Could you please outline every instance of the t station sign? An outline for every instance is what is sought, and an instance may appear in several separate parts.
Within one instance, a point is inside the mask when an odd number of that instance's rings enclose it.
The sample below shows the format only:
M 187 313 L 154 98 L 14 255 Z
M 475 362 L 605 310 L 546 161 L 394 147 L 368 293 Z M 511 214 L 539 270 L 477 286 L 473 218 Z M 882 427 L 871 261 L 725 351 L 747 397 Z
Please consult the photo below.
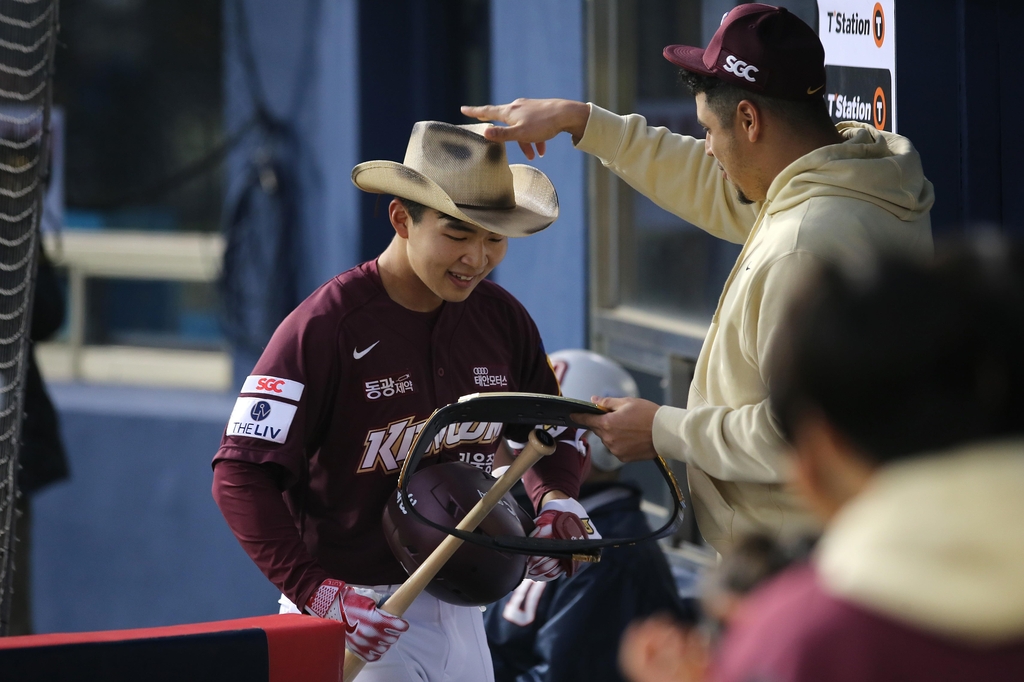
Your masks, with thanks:
M 827 81 L 827 103 L 833 121 L 853 120 L 870 124 L 880 130 L 896 132 L 896 69 L 894 0 L 818 0 L 819 36 L 824 47 Z

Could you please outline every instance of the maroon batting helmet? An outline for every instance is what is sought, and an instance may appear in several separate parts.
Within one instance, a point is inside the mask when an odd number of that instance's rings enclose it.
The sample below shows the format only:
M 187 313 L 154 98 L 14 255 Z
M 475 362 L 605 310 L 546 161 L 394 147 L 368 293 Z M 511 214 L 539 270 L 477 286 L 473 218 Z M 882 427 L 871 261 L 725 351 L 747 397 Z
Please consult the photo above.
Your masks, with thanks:
M 520 584 L 525 576 L 528 557 L 523 554 L 507 553 L 465 542 L 454 554 L 425 590 L 440 600 L 460 606 L 478 606 L 492 603 L 503 597 Z M 495 479 L 474 466 L 461 462 L 448 462 L 420 469 L 410 478 L 408 486 L 409 497 L 418 512 L 428 519 L 445 527 L 454 528 L 477 502 L 491 489 Z M 448 535 L 419 521 L 405 510 L 400 494 L 397 490 L 386 506 L 383 515 L 383 528 L 392 552 L 410 575 Z M 532 521 L 507 492 L 499 503 L 481 523 L 476 531 L 492 537 L 511 536 L 525 537 L 524 520 L 532 531 Z

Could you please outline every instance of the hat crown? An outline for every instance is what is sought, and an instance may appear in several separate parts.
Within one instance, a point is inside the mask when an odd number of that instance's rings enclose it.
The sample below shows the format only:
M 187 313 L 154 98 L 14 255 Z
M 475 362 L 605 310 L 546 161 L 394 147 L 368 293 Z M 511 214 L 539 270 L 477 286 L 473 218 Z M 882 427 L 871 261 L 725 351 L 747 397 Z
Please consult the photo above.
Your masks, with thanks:
M 737 6 L 728 12 L 706 48 L 677 45 L 667 46 L 663 53 L 666 59 L 690 71 L 707 76 L 712 76 L 736 86 L 770 96 L 791 100 L 809 100 L 823 97 L 826 77 L 824 62 L 824 49 L 815 31 L 798 17 L 784 8 L 758 3 L 750 3 Z
M 504 144 L 490 141 L 482 135 L 489 124 L 457 125 L 427 120 L 414 125 L 403 164 L 386 160 L 367 161 L 356 165 L 352 172 L 352 182 L 363 191 L 391 195 L 419 203 L 461 221 L 504 236 L 521 237 L 539 232 L 552 224 L 559 215 L 557 194 L 551 182 L 543 172 L 532 166 L 508 163 Z
M 507 158 L 504 144 L 488 140 L 481 134 L 488 124 L 455 125 L 436 121 L 421 121 L 414 125 L 404 159 L 404 165 L 417 171 L 437 184 L 457 206 L 493 209 L 514 209 L 517 205 L 513 177 Z

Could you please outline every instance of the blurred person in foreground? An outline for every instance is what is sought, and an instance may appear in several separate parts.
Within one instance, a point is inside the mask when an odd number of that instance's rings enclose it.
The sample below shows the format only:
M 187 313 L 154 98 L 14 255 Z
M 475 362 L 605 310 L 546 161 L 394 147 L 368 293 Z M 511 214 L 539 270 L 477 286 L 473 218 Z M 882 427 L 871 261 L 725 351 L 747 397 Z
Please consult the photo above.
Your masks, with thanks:
M 1024 251 L 992 237 L 923 265 L 888 259 L 857 272 L 826 268 L 792 313 L 787 343 L 771 375 L 772 408 L 794 448 L 795 483 L 827 528 L 811 561 L 789 569 L 749 598 L 735 617 L 706 679 L 724 682 L 816 682 L 936 680 L 1024 680 L 1024 375 Z M 664 657 L 650 657 L 634 670 L 633 680 L 674 679 Z
M 694 682 L 705 679 L 714 648 L 749 594 L 796 561 L 805 559 L 812 544 L 810 537 L 785 544 L 766 534 L 756 533 L 742 537 L 730 553 L 724 556 L 716 567 L 704 574 L 700 582 L 700 622 L 697 628 L 660 614 L 631 624 L 623 634 L 619 647 L 621 669 L 627 678 L 641 680 L 673 680 L 677 682 Z M 645 677 L 653 670 L 658 670 L 658 677 Z
M 659 612 L 671 622 L 693 622 L 692 608 L 680 599 L 667 559 L 655 540 L 603 551 L 601 561 L 580 572 L 548 582 L 525 579 L 517 589 L 487 609 L 483 619 L 495 669 L 495 682 L 549 682 L 579 680 L 597 682 L 622 680 L 616 660 L 620 636 L 633 619 Z M 580 502 L 592 520 L 608 537 L 638 537 L 651 531 L 641 506 L 641 491 L 634 485 L 618 480 L 622 462 L 609 453 L 596 435 L 588 434 L 591 469 L 581 489 Z M 562 350 L 549 355 L 564 396 L 588 401 L 592 396 L 609 397 L 639 396 L 634 379 L 613 360 L 587 350 Z

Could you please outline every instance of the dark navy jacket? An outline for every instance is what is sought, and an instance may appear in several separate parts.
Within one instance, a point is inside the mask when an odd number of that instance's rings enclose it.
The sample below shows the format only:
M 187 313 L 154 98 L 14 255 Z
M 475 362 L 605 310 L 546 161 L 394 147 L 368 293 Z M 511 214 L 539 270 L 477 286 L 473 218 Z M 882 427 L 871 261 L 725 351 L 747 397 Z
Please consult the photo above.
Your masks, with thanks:
M 618 645 L 623 631 L 634 620 L 660 611 L 686 620 L 690 615 L 680 600 L 666 558 L 655 541 L 638 545 L 604 550 L 601 561 L 584 569 L 574 576 L 545 583 L 526 581 L 499 602 L 488 607 L 484 615 L 486 631 L 494 663 L 496 682 L 583 680 L 590 682 L 622 680 L 617 664 Z M 636 537 L 651 531 L 640 508 L 640 492 L 632 486 L 614 483 L 585 487 L 579 496 L 597 528 L 605 538 Z

